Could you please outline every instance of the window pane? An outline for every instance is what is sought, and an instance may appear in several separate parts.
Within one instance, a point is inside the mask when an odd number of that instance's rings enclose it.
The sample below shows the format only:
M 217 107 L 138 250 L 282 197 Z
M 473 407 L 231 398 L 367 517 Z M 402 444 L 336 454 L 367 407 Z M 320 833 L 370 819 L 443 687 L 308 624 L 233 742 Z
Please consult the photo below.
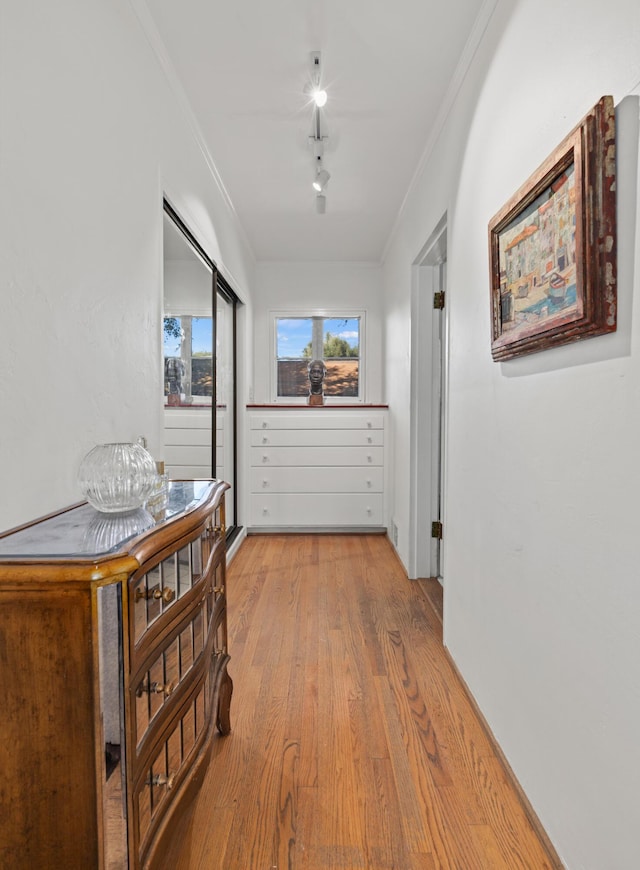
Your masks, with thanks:
M 359 318 L 325 318 L 323 326 L 324 342 L 324 359 L 335 358 L 359 358 Z
M 325 318 L 323 325 L 323 354 L 327 371 L 324 383 L 324 393 L 328 396 L 359 397 L 359 362 L 360 318 Z
M 312 329 L 312 317 L 304 318 L 278 318 L 276 322 L 277 332 L 277 359 L 299 359 L 304 358 L 309 359 L 311 355 Z
M 191 382 L 192 396 L 212 398 L 213 379 L 212 334 L 212 318 L 193 316 L 191 326 L 192 330 L 191 339 L 191 354 L 192 376 Z
M 281 397 L 302 397 L 308 394 L 308 382 L 307 365 L 311 355 L 313 322 L 311 316 L 302 318 L 276 318 L 277 342 L 277 395 Z
M 294 397 L 307 396 L 309 392 L 309 384 L 307 367 L 309 362 L 306 360 L 278 360 L 277 366 L 278 382 L 278 396 L 283 397 Z
M 164 357 L 180 357 L 181 353 L 182 336 L 181 321 L 181 317 L 164 317 Z
M 328 359 L 326 363 L 326 373 L 324 383 L 324 395 L 329 396 L 358 397 L 359 393 L 359 360 L 355 359 L 343 360 L 337 361 Z

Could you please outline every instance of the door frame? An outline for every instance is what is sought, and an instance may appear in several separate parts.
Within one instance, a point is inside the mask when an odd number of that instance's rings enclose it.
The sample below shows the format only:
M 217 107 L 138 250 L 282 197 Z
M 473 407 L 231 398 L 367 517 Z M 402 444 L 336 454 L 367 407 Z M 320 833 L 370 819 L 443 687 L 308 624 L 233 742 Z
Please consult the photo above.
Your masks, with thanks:
M 446 443 L 446 422 L 448 367 L 448 320 L 445 308 L 440 316 L 433 310 L 433 293 L 439 289 L 440 265 L 447 260 L 447 216 L 445 212 L 412 264 L 411 309 L 411 374 L 410 397 L 410 493 L 408 574 L 411 579 L 431 576 L 432 554 L 430 531 L 439 484 L 444 498 L 445 465 L 443 460 L 439 482 L 435 469 L 435 452 L 439 427 L 442 457 Z M 442 317 L 442 359 L 443 371 L 439 380 L 433 359 L 434 336 L 437 323 L 435 315 Z M 441 391 L 441 420 L 437 421 L 435 410 L 439 387 Z M 441 541 L 440 554 L 441 576 L 444 576 L 445 547 Z

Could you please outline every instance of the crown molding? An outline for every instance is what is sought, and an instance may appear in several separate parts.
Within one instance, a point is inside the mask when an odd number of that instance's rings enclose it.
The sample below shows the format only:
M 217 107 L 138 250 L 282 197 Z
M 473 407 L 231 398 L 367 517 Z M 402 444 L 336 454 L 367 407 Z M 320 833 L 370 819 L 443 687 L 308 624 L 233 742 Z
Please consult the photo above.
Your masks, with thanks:
M 429 160 L 457 98 L 460 90 L 487 29 L 499 0 L 485 0 L 477 17 L 442 102 L 421 157 L 407 189 L 384 247 L 380 262 L 384 264 L 401 223 L 408 202 Z
M 131 5 L 140 24 L 142 30 L 188 123 L 192 135 L 203 156 L 208 169 L 225 202 L 236 228 L 255 264 L 256 258 L 253 249 L 216 165 L 196 116 L 157 28 L 145 0 L 130 0 Z

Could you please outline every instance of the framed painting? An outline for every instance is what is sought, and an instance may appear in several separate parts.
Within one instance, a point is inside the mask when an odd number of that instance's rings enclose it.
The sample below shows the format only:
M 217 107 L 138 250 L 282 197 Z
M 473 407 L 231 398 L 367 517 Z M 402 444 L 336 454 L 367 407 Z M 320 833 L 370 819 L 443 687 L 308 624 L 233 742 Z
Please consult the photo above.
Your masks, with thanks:
M 616 251 L 616 193 L 615 116 L 612 96 L 604 96 L 489 223 L 492 343 L 493 360 L 505 360 L 585 338 L 615 331 L 617 322 Z

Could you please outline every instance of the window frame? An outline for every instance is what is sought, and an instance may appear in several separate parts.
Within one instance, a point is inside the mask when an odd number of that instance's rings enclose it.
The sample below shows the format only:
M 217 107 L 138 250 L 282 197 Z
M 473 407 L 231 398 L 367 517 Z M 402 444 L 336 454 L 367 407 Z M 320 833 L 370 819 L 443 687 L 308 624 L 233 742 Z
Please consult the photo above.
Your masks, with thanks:
M 291 309 L 277 310 L 270 311 L 271 348 L 270 383 L 270 389 L 271 399 L 274 404 L 294 404 L 307 405 L 307 396 L 279 396 L 277 392 L 278 388 L 278 335 L 277 324 L 279 319 L 300 319 L 311 318 L 334 319 L 359 319 L 358 396 L 341 396 L 331 395 L 325 397 L 326 404 L 337 405 L 364 404 L 366 382 L 365 371 L 366 359 L 366 311 L 361 309 L 305 309 L 295 310 Z

